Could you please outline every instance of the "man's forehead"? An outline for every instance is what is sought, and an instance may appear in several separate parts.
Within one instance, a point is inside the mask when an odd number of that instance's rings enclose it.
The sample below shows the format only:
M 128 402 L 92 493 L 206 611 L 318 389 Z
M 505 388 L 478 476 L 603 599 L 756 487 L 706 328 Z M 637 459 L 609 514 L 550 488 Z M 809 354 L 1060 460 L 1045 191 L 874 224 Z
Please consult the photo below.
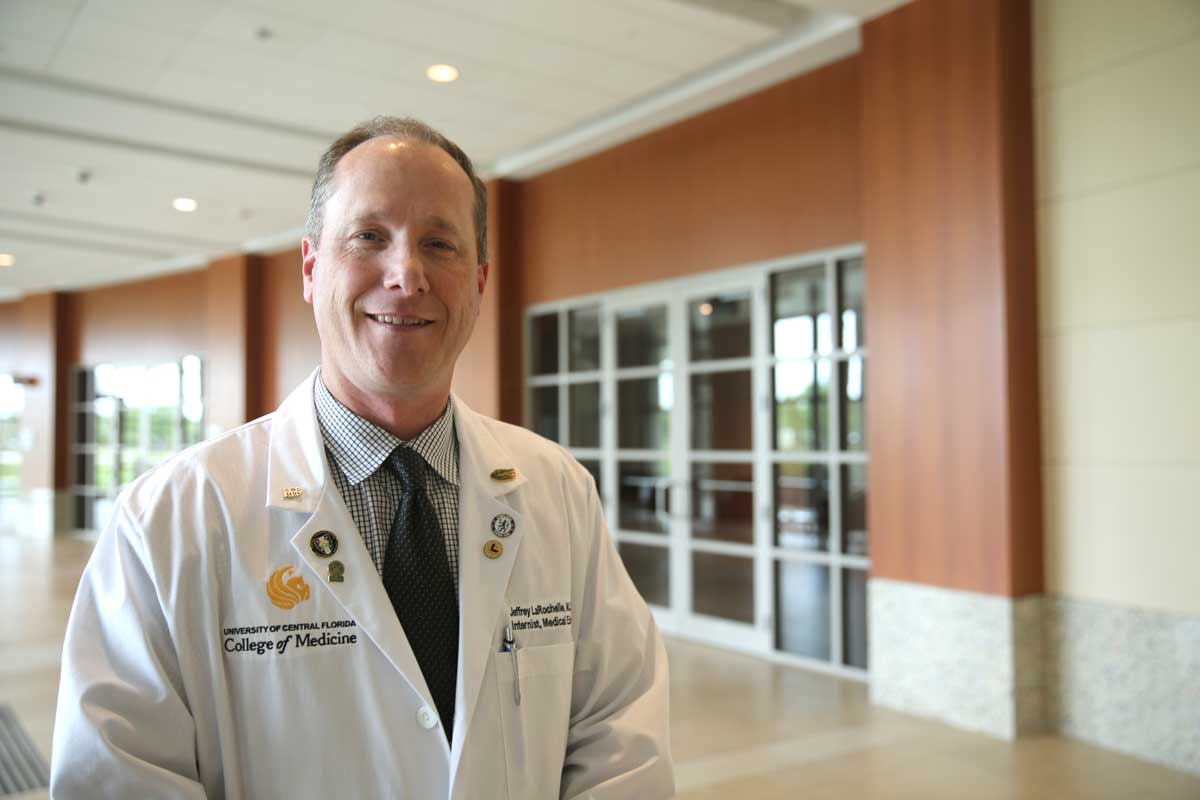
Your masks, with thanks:
M 387 171 L 393 170 L 422 169 L 443 173 L 454 182 L 458 182 L 470 189 L 470 180 L 463 169 L 446 151 L 434 144 L 415 139 L 403 139 L 391 137 L 376 137 L 361 144 L 349 151 L 339 162 L 334 172 L 335 180 L 339 174 L 377 169 Z

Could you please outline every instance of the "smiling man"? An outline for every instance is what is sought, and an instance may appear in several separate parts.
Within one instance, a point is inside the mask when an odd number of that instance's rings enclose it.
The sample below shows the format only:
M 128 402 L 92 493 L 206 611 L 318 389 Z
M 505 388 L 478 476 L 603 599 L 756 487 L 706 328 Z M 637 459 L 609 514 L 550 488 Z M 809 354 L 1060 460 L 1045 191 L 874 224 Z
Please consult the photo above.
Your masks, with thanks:
M 440 134 L 412 119 L 378 118 L 340 137 L 321 159 L 302 246 L 303 297 L 312 305 L 321 343 L 321 366 L 273 414 L 183 453 L 141 477 L 124 492 L 85 572 L 68 625 L 52 760 L 52 797 L 658 798 L 671 796 L 666 659 L 657 628 L 615 554 L 590 475 L 561 448 L 521 429 L 477 415 L 450 394 L 455 364 L 471 334 L 487 282 L 486 193 L 465 153 Z

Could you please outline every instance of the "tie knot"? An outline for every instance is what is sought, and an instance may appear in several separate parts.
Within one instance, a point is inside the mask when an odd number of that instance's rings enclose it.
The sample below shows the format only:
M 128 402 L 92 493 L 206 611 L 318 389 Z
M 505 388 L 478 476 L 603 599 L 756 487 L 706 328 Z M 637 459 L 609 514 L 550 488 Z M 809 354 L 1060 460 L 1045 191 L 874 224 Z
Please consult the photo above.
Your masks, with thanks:
M 425 462 L 422 456 L 413 448 L 404 446 L 397 446 L 388 457 L 388 464 L 397 476 L 406 491 L 411 491 L 415 489 L 423 489 L 423 481 L 425 470 Z

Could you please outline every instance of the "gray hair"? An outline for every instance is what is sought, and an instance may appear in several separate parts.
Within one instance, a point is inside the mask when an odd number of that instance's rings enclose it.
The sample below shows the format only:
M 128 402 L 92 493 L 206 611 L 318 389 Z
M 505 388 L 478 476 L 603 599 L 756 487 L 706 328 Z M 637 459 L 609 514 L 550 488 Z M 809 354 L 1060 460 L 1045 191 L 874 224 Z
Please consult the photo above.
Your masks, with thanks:
M 379 116 L 360 124 L 334 141 L 321 157 L 313 184 L 309 210 L 305 225 L 305 233 L 316 246 L 322 232 L 324 206 L 333 192 L 333 174 L 340 160 L 355 147 L 376 138 L 392 138 L 418 141 L 438 147 L 448 154 L 463 170 L 472 184 L 474 195 L 473 217 L 478 264 L 487 262 L 487 194 L 485 185 L 478 176 L 470 159 L 458 145 L 428 125 L 410 117 Z

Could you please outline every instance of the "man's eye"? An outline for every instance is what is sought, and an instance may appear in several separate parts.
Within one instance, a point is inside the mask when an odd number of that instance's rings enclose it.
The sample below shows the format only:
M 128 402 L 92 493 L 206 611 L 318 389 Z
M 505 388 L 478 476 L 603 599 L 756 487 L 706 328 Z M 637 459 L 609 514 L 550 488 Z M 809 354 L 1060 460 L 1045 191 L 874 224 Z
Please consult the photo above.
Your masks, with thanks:
M 379 241 L 381 237 L 376 233 L 372 231 L 363 231 L 355 234 L 353 238 L 368 241 Z
M 435 239 L 430 241 L 429 245 L 437 249 L 442 249 L 452 251 L 456 249 L 452 243 L 442 240 Z

